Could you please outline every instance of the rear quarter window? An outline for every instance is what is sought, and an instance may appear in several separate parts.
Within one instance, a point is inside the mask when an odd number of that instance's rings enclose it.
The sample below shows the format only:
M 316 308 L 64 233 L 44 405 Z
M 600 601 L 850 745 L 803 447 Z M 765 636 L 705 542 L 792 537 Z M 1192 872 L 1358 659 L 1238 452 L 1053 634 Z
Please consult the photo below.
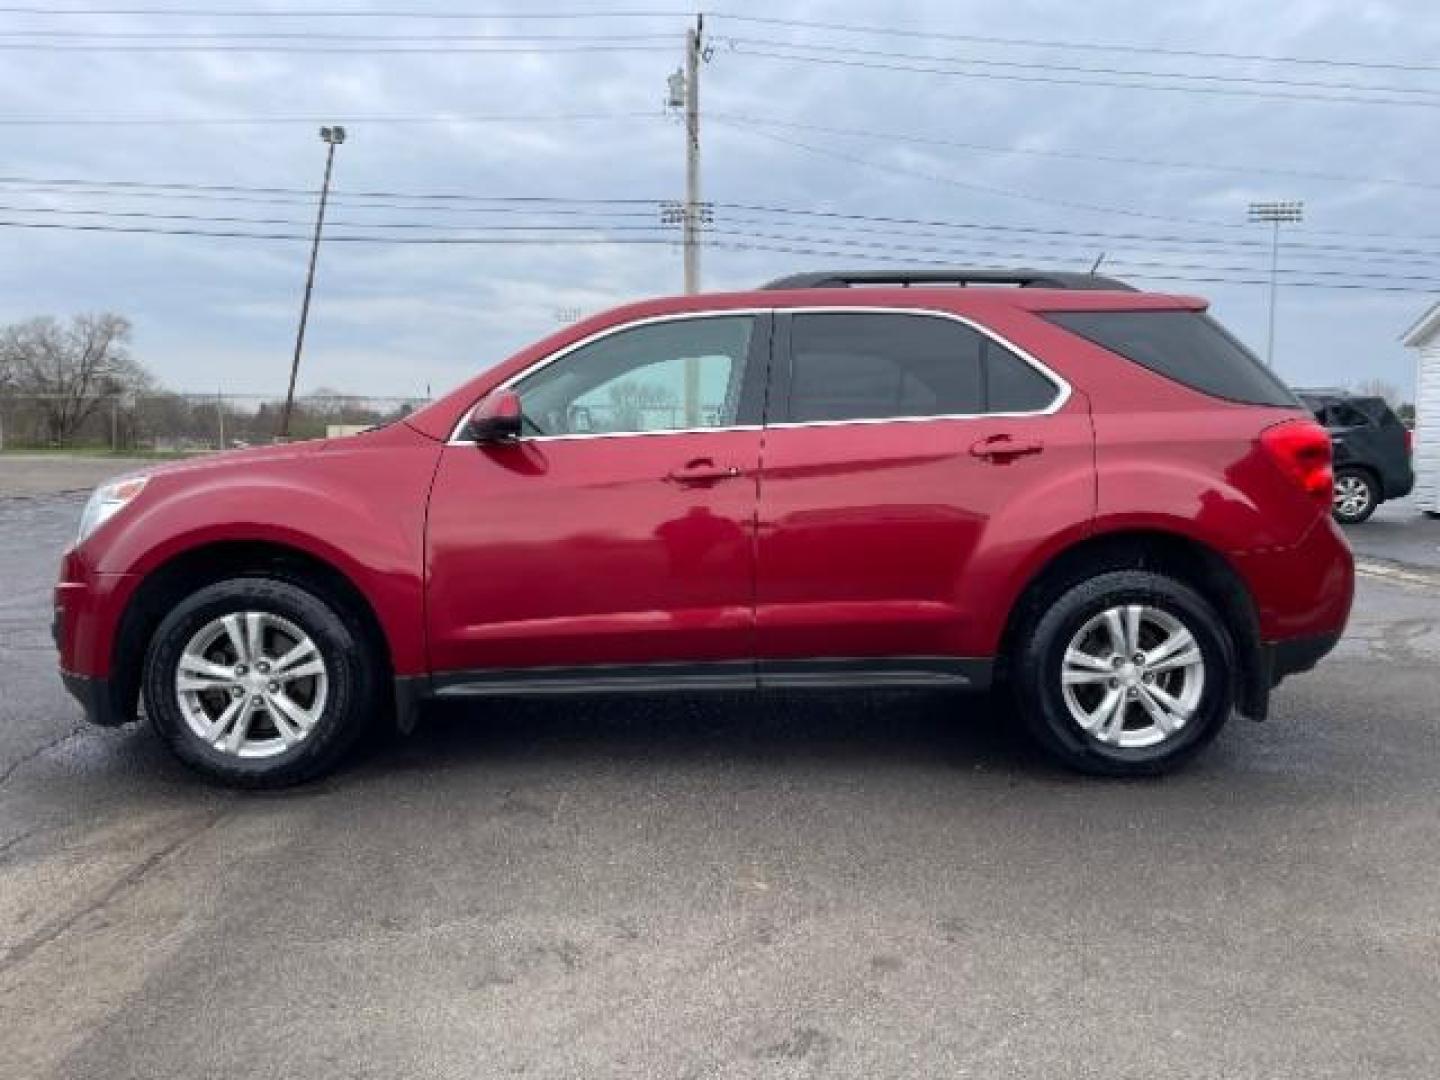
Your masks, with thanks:
M 1300 401 L 1272 372 L 1214 320 L 1202 312 L 1174 310 L 1047 312 L 1042 317 L 1068 331 L 1182 385 L 1220 399 L 1246 404 L 1298 408 Z

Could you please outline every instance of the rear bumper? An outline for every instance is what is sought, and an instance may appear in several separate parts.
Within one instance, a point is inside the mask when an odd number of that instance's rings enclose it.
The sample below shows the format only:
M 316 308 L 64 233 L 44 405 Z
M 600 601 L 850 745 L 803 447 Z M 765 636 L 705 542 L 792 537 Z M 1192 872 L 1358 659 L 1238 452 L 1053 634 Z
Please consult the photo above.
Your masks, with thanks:
M 1342 636 L 1340 631 L 1321 635 L 1299 638 L 1264 644 L 1263 649 L 1271 687 L 1278 685 L 1287 676 L 1311 670 L 1323 658 L 1332 651 Z
M 1390 500 L 1403 498 L 1409 495 L 1413 490 L 1416 478 L 1412 467 L 1408 467 L 1401 471 L 1393 471 L 1383 478 L 1383 499 Z

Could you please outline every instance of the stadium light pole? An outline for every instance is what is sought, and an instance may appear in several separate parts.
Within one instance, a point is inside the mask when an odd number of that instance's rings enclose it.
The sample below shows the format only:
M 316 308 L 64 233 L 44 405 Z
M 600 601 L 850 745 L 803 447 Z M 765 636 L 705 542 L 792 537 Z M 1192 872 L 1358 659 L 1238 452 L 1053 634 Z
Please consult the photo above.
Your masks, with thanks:
M 1285 223 L 1297 223 L 1303 220 L 1303 201 L 1264 201 L 1249 203 L 1247 220 L 1251 223 L 1269 223 L 1272 227 L 1272 240 L 1268 326 L 1266 356 L 1267 366 L 1274 367 L 1274 346 L 1278 281 L 1278 259 L 1280 224 Z
M 345 141 L 346 133 L 342 126 L 326 126 L 319 129 L 320 139 L 327 144 L 326 161 L 301 310 L 288 386 L 277 437 L 281 442 L 289 437 L 294 395 L 313 289 L 319 247 L 322 233 L 336 147 Z

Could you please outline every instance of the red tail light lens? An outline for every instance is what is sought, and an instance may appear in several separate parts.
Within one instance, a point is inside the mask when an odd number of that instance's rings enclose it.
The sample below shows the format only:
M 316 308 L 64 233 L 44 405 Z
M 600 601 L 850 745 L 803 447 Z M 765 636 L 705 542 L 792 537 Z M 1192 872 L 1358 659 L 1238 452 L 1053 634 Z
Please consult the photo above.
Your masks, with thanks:
M 1326 430 L 1313 421 L 1296 419 L 1273 426 L 1260 433 L 1260 444 L 1280 470 L 1317 503 L 1329 509 L 1333 498 L 1332 446 Z
M 1407 455 L 1413 456 L 1414 444 L 1414 430 L 1408 427 L 1404 429 L 1404 444 Z

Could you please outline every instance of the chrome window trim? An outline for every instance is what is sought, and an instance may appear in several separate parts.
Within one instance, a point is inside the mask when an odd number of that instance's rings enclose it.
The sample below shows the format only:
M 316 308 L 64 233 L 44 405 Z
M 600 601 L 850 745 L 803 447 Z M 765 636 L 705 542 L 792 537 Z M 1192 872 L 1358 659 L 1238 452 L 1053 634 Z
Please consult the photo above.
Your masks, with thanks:
M 937 308 L 866 305 L 814 305 L 799 307 L 766 307 L 682 312 L 651 316 L 604 328 L 541 359 L 491 389 L 490 393 L 508 388 L 579 349 L 618 333 L 648 325 L 689 319 L 792 314 L 894 314 L 948 319 L 962 324 L 1015 355 L 1056 386 L 1056 395 L 1045 409 L 1014 412 L 989 412 L 919 415 L 689 428 L 665 429 L 651 431 L 525 436 L 516 441 L 528 443 L 673 435 L 892 423 L 911 423 L 979 419 L 1011 419 L 1055 415 L 1073 395 L 1071 383 L 1024 348 L 971 318 Z M 476 445 L 460 436 L 476 403 L 471 402 L 445 445 Z

